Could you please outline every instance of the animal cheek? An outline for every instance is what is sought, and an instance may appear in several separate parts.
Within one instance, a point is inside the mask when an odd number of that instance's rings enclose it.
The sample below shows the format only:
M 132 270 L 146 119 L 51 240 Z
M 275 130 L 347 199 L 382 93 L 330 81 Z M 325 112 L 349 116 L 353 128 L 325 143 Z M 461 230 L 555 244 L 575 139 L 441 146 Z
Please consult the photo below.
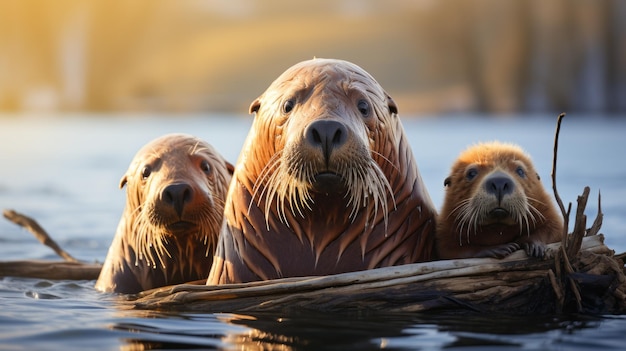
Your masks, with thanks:
M 202 186 L 198 186 L 195 190 L 199 196 L 198 195 L 198 200 L 205 198 L 207 202 L 208 201 L 211 206 L 213 206 L 215 202 L 215 198 L 219 198 L 219 194 L 215 191 L 215 187 L 209 186 L 204 186 L 204 183 Z
M 197 182 L 193 182 L 191 183 L 196 185 L 198 191 L 205 193 L 210 195 L 216 187 L 214 183 L 217 183 L 211 180 L 206 180 L 204 181 Z
M 519 184 L 515 184 L 515 186 L 511 195 L 511 196 L 515 196 L 524 195 L 528 190 L 528 186 L 525 184 L 521 184 L 517 183 Z
M 519 182 L 515 185 L 517 185 L 515 189 L 517 194 L 528 194 L 535 185 L 532 184 L 528 182 Z
M 152 199 L 148 198 L 150 197 L 158 199 L 162 189 L 161 190 L 162 185 L 170 182 L 165 182 L 160 179 L 156 179 L 157 177 L 153 177 L 144 183 L 143 186 L 142 193 L 148 195 L 144 200 L 148 201 Z M 161 184 L 161 186 L 158 185 Z
M 494 202 L 494 196 L 492 196 L 484 192 L 475 192 L 471 197 L 471 203 L 477 206 L 480 205 L 485 205 Z

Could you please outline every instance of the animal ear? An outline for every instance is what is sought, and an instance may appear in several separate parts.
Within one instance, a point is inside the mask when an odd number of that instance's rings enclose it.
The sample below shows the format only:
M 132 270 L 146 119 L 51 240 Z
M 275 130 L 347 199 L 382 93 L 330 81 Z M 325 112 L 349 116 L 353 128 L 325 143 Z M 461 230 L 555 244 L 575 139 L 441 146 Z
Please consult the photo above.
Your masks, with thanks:
M 451 177 L 447 177 L 446 179 L 445 177 L 444 183 L 444 187 L 447 186 L 449 186 L 451 183 Z
M 235 168 L 234 165 L 226 161 L 225 160 L 226 166 L 226 167 L 230 175 L 233 175 L 234 173 Z
M 394 100 L 387 94 L 385 94 L 387 99 L 387 102 L 390 113 L 394 114 L 398 114 L 398 109 L 396 104 Z
M 259 109 L 261 104 L 260 99 L 261 98 L 256 98 L 251 104 L 249 108 L 249 112 L 250 114 L 258 112 Z
M 121 179 L 119 184 L 119 188 L 121 189 L 127 184 L 128 180 L 128 176 L 126 173 Z

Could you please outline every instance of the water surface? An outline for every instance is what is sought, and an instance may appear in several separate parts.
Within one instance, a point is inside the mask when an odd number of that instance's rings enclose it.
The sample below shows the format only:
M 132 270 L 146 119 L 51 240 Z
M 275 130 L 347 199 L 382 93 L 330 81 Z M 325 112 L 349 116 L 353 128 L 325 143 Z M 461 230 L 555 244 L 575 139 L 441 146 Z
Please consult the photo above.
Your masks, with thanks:
M 432 314 L 327 315 L 314 313 L 237 315 L 232 314 L 174 313 L 129 310 L 118 307 L 115 296 L 97 293 L 93 288 L 93 281 L 51 281 L 36 279 L 0 278 L 0 349 L 85 350 L 156 348 L 255 349 L 333 349 L 337 350 L 390 349 L 436 350 L 440 349 L 543 350 L 623 349 L 626 318 L 619 316 L 550 316 L 515 318 L 507 317 L 505 310 L 501 316 L 455 317 Z M 103 262 L 124 204 L 124 191 L 118 188 L 119 181 L 137 150 L 149 140 L 169 132 L 189 132 L 210 142 L 228 159 L 235 162 L 252 120 L 250 116 L 76 116 L 67 117 L 7 116 L 0 120 L 0 207 L 14 209 L 36 218 L 64 248 L 80 260 Z M 626 121 L 598 116 L 567 116 L 562 127 L 557 174 L 559 192 L 564 201 L 575 203 L 584 186 L 591 186 L 592 196 L 586 212 L 592 221 L 597 211 L 596 195 L 601 191 L 606 243 L 617 252 L 626 252 L 626 163 L 623 155 L 626 149 Z M 443 196 L 443 181 L 453 161 L 462 149 L 476 142 L 496 139 L 518 143 L 531 154 L 545 185 L 550 188 L 555 116 L 522 116 L 494 119 L 471 116 L 444 118 L 403 119 L 404 124 L 422 175 L 436 206 L 440 207 Z M 53 252 L 39 243 L 27 232 L 6 221 L 0 220 L 0 254 L 3 260 L 36 259 L 58 259 Z

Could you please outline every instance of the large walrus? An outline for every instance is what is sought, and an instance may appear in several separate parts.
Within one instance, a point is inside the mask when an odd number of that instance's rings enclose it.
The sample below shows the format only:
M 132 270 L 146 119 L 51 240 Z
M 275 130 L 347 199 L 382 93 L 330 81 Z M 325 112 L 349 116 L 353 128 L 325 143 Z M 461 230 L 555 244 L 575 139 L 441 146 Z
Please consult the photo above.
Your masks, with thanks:
M 278 77 L 260 97 L 251 104 L 250 111 L 256 116 L 239 158 L 225 205 L 225 225 L 221 233 L 211 271 L 207 281 L 208 285 L 263 280 L 285 277 L 333 274 L 431 260 L 434 249 L 435 209 L 425 188 L 399 118 L 396 105 L 372 76 L 356 65 L 345 61 L 329 59 L 314 59 L 296 64 Z
M 127 186 L 125 208 L 96 285 L 96 289 L 107 292 L 134 293 L 161 286 L 182 283 L 206 278 L 209 270 L 223 219 L 224 202 L 232 172 L 232 166 L 221 157 L 211 145 L 193 136 L 184 134 L 169 134 L 151 141 L 138 151 L 120 182 L 120 188 Z
M 445 259 L 451 258 L 490 257 L 501 258 L 521 248 L 530 256 L 544 257 L 546 244 L 561 240 L 563 228 L 562 219 L 544 188 L 529 156 L 517 145 L 495 142 L 476 144 L 462 152 L 453 165 L 450 174 L 443 183 L 447 187 L 443 205 L 437 224 L 437 244 L 439 257 Z

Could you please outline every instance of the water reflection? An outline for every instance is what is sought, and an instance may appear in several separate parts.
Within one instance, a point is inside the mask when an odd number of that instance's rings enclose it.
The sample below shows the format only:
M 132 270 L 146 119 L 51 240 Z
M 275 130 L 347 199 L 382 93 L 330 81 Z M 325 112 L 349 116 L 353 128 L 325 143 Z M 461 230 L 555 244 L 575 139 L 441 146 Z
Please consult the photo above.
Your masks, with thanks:
M 164 329 L 159 327 L 160 322 L 154 320 L 148 323 L 143 319 L 136 324 L 117 324 L 116 329 L 136 333 L 139 337 L 125 340 L 127 349 L 172 348 L 208 347 L 215 348 L 257 350 L 321 350 L 361 350 L 386 348 L 389 338 L 399 338 L 409 335 L 403 331 L 412 326 L 412 321 L 408 319 L 375 318 L 343 314 L 339 316 L 312 312 L 307 312 L 280 316 L 275 314 L 227 314 L 215 315 L 224 327 L 220 330 L 216 330 L 213 324 L 213 315 L 189 315 L 176 321 L 177 327 L 172 328 L 172 317 L 170 316 Z
M 267 313 L 209 315 L 205 314 L 160 315 L 153 319 L 146 319 L 145 315 L 131 322 L 117 324 L 114 329 L 130 333 L 134 336 L 124 338 L 123 350 L 208 348 L 214 349 L 269 350 L 311 350 L 430 349 L 448 349 L 496 346 L 499 351 L 510 348 L 518 349 L 556 341 L 569 342 L 558 335 L 571 335 L 580 330 L 597 328 L 602 319 L 586 316 L 553 317 L 549 316 L 512 317 L 508 316 L 466 316 L 398 314 L 325 314 L 307 311 L 280 315 Z M 221 328 L 216 328 L 216 321 L 222 322 Z M 545 336 L 551 333 L 555 334 L 550 339 Z
M 279 317 L 271 314 L 237 315 L 232 316 L 227 322 L 237 325 L 243 325 L 253 329 L 249 333 L 231 334 L 225 339 L 228 343 L 240 345 L 244 348 L 257 346 L 257 349 L 312 349 L 349 350 L 377 349 L 385 347 L 389 338 L 406 336 L 404 330 L 412 324 L 411 320 L 403 319 L 382 318 L 375 316 L 364 316 L 345 314 L 337 315 L 312 312 L 303 312 Z

